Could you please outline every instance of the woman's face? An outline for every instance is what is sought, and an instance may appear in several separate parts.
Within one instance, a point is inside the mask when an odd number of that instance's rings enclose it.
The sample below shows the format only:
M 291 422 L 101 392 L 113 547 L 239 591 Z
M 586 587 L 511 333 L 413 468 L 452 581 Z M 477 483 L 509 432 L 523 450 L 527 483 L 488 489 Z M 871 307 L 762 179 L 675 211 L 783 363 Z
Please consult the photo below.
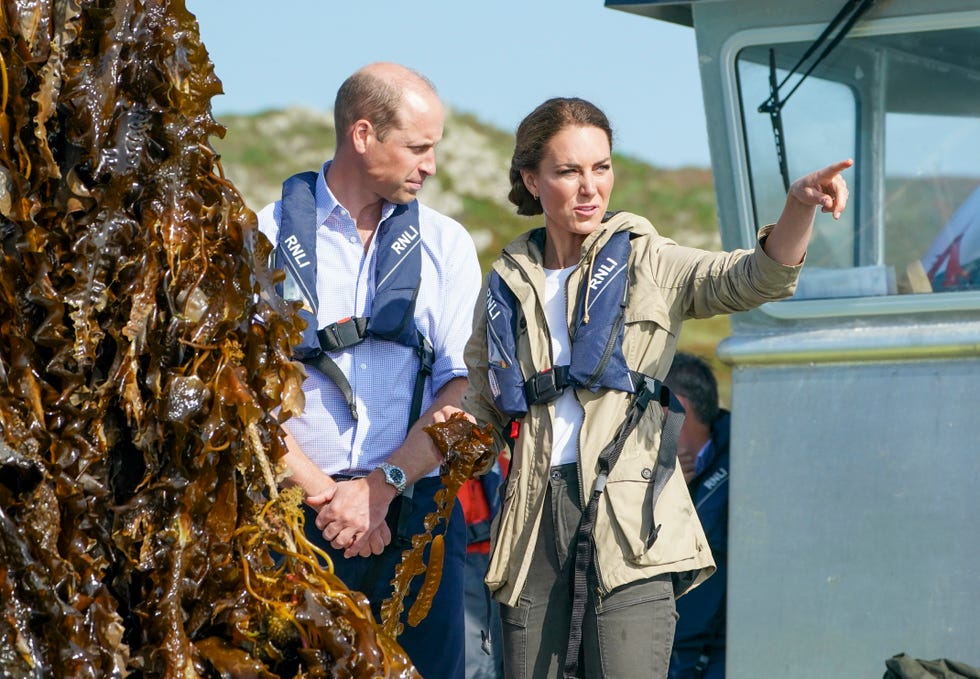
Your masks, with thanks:
M 562 129 L 546 144 L 542 158 L 537 169 L 522 172 L 525 184 L 532 194 L 538 195 L 544 212 L 546 228 L 586 237 L 598 227 L 607 209 L 614 181 L 610 145 L 606 134 L 602 129 L 592 126 L 571 125 Z

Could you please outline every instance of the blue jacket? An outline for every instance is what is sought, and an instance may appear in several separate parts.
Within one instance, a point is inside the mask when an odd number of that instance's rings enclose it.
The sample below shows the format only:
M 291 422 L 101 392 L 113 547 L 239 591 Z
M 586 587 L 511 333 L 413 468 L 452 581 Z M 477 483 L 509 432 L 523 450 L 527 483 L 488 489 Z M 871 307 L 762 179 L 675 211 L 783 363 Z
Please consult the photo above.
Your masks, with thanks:
M 722 410 L 712 427 L 712 441 L 705 454 L 703 470 L 688 484 L 690 493 L 713 554 L 717 570 L 707 581 L 677 600 L 678 619 L 669 675 L 670 679 L 688 679 L 724 676 L 728 519 L 729 475 L 729 441 L 730 413 Z M 703 674 L 694 673 L 702 654 L 707 657 L 707 665 Z

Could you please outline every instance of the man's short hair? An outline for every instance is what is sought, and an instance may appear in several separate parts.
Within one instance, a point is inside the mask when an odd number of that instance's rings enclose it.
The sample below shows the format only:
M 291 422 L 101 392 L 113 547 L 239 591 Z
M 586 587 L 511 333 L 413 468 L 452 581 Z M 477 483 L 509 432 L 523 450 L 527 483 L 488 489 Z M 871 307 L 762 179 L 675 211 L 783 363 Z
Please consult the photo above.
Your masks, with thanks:
M 671 367 L 664 382 L 674 393 L 686 398 L 695 417 L 705 425 L 711 426 L 719 412 L 717 381 L 708 363 L 700 357 L 679 351 L 674 357 Z
M 405 86 L 412 79 L 435 94 L 435 88 L 431 81 L 422 74 L 406 68 L 407 79 L 389 80 L 362 69 L 347 78 L 337 92 L 334 108 L 335 127 L 338 147 L 353 123 L 361 119 L 368 120 L 373 126 L 378 140 L 382 142 L 389 131 L 399 127 L 399 113 Z

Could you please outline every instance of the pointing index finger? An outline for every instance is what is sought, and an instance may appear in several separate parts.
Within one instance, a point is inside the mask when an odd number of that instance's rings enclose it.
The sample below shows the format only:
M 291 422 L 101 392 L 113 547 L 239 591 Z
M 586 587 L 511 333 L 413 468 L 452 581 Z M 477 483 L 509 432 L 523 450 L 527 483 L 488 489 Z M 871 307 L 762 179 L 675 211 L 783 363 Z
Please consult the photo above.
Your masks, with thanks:
M 845 160 L 835 163 L 825 168 L 824 172 L 827 174 L 838 174 L 854 165 L 854 160 L 849 158 Z

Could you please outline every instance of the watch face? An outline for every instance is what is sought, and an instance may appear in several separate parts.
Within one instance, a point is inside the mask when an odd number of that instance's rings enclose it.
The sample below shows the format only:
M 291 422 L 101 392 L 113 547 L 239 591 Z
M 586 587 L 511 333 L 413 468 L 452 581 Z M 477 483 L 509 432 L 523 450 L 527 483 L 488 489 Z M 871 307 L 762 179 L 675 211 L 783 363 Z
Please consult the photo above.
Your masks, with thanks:
M 395 487 L 398 493 L 401 493 L 405 488 L 407 484 L 407 479 L 402 469 L 388 463 L 382 463 L 381 468 L 384 473 L 386 482 Z

